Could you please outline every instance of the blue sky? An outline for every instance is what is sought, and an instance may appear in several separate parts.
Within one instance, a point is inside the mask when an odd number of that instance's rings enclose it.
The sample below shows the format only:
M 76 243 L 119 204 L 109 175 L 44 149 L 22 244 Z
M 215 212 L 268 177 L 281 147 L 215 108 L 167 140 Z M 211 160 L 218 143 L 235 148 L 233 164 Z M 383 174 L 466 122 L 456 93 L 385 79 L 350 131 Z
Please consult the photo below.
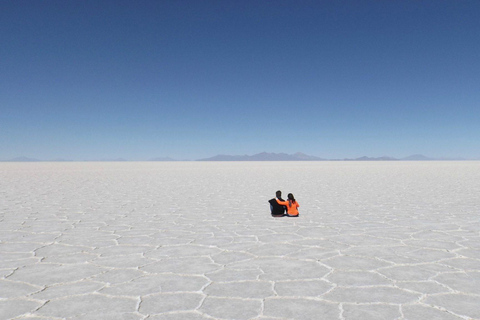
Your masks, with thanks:
M 0 160 L 21 156 L 48 159 L 92 160 L 122 157 L 133 161 L 168 156 L 178 159 L 196 159 L 221 154 L 252 154 L 264 151 L 293 153 L 298 151 L 326 158 L 353 158 L 365 155 L 402 157 L 418 153 L 436 157 L 480 158 L 480 1 L 409 0 L 389 1 L 336 0 L 326 1 L 63 1 L 0 1 Z

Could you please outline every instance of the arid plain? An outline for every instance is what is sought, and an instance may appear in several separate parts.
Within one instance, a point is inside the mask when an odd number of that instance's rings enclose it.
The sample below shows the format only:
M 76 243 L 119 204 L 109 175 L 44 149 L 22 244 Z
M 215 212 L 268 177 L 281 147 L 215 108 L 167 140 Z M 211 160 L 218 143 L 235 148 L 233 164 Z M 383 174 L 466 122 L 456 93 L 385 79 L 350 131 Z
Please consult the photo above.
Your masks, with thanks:
M 132 162 L 0 163 L 0 319 L 196 319 L 423 319 L 480 319 L 480 162 L 333 162 Z M 299 218 L 271 218 L 268 203 L 277 190 L 294 194 L 301 206 Z

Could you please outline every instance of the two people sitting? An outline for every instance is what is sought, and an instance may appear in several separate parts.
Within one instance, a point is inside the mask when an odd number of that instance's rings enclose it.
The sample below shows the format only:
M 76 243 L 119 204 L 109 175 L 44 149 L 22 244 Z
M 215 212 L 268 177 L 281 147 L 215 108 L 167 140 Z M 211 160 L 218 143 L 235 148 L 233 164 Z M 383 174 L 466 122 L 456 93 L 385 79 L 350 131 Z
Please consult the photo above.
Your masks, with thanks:
M 288 201 L 283 200 L 281 191 L 276 191 L 276 197 L 268 201 L 270 203 L 271 213 L 272 217 L 281 217 L 285 216 L 294 217 L 299 217 L 298 207 L 300 206 L 293 196 L 290 192 L 287 196 Z M 288 212 L 285 214 L 285 210 Z

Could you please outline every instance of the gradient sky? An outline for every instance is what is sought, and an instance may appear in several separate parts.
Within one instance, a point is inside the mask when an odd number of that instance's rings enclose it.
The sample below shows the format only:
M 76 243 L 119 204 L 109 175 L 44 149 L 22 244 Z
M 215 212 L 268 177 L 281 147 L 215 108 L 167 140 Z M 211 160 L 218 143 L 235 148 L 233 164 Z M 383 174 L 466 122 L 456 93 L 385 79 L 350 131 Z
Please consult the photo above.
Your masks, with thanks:
M 140 160 L 168 156 L 178 159 L 196 159 L 222 154 L 255 154 L 263 151 L 293 153 L 298 151 L 325 158 L 351 158 L 365 155 L 402 157 L 418 153 L 434 157 L 480 158 L 480 1 L 476 0 L 320 1 L 247 1 L 160 1 L 10 1 L 0 0 L 0 160 L 23 156 L 49 160 L 59 158 L 82 160 L 117 158 Z

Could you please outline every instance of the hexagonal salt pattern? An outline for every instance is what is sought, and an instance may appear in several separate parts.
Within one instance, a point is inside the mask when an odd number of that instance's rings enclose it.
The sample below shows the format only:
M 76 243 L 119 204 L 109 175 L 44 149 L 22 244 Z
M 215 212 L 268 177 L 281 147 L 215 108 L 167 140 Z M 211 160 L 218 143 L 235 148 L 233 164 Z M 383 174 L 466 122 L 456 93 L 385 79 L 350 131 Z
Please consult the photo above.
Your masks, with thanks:
M 299 162 L 221 163 L 180 162 L 176 163 L 0 163 L 0 319 L 94 319 L 157 320 L 256 319 L 261 320 L 310 319 L 399 319 L 480 319 L 480 229 L 479 218 L 480 162 Z M 271 218 L 267 201 L 278 189 L 295 194 L 301 205 L 299 218 Z

